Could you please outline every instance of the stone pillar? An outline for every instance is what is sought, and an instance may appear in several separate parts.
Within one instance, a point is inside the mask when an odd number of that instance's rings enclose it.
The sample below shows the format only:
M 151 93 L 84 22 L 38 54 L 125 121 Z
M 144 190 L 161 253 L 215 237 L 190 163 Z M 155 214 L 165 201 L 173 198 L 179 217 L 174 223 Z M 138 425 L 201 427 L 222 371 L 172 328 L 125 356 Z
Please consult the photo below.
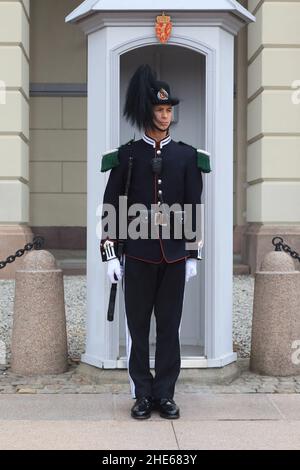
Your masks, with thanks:
M 300 138 L 299 129 L 300 115 L 299 90 L 294 89 L 300 86 L 295 81 L 300 79 L 300 38 L 299 34 L 300 12 L 300 2 L 270 1 L 248 0 L 248 8 L 256 17 L 256 22 L 248 26 L 248 107 L 247 196 L 247 226 L 242 254 L 244 262 L 250 265 L 252 274 L 258 269 L 265 254 L 273 249 L 271 242 L 273 236 L 280 235 L 296 250 L 300 251 Z
M 29 220 L 29 35 L 30 31 L 29 22 L 29 0 L 15 1 L 6 1 L 0 0 L 0 202 L 0 260 L 4 260 L 32 239 L 32 233 L 28 226 Z M 4 269 L 0 270 L 0 278 L 12 278 L 21 261 L 17 259 L 13 264 L 9 265 Z
M 44 250 L 30 252 L 23 260 L 22 268 L 16 272 L 16 281 L 11 354 L 11 368 L 14 373 L 24 375 L 59 374 L 67 371 L 67 340 L 64 295 L 64 287 L 62 270 L 57 268 L 56 261 L 52 254 Z
M 255 274 L 255 281 L 251 348 L 250 369 L 255 372 L 262 374 L 274 376 L 300 375 L 300 318 L 299 314 L 300 306 L 300 272 L 296 270 L 293 259 L 287 253 L 274 251 L 267 254 L 262 263 L 261 270 Z

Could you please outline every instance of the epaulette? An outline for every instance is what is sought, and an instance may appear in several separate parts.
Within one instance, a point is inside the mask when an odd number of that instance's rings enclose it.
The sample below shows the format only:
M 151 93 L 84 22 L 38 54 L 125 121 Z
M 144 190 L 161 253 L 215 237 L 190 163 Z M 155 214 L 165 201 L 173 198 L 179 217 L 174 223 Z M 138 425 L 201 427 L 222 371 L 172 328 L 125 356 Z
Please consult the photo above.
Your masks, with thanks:
M 197 153 L 197 167 L 203 171 L 204 173 L 208 173 L 211 172 L 210 161 L 210 153 L 206 151 L 201 149 L 197 149 L 194 147 L 181 141 L 177 142 L 182 145 L 186 145 L 192 147 Z
M 201 172 L 207 173 L 211 172 L 210 161 L 210 153 L 204 150 L 200 149 L 196 149 L 197 151 L 197 166 L 203 171 Z
M 119 165 L 119 160 L 118 156 L 119 150 L 117 147 L 117 149 L 111 150 L 103 154 L 102 157 L 101 172 L 105 172 Z
M 120 162 L 119 161 L 119 152 L 120 148 L 124 147 L 131 144 L 134 140 L 135 139 L 133 139 L 128 142 L 127 143 L 122 145 L 118 148 L 106 152 L 102 155 L 101 172 L 105 172 L 112 169 L 113 168 L 118 166 Z

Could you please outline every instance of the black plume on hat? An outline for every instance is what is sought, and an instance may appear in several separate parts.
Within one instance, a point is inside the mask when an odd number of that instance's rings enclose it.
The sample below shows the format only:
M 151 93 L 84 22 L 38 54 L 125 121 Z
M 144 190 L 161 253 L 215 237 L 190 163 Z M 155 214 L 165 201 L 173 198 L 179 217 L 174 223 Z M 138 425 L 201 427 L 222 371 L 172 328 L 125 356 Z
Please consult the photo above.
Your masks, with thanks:
M 177 98 L 171 97 L 169 85 L 165 82 L 161 81 L 157 81 L 155 75 L 148 64 L 142 64 L 136 71 L 132 77 L 128 86 L 124 110 L 124 116 L 130 121 L 132 125 L 136 125 L 139 129 L 153 127 L 153 105 L 158 104 L 167 104 L 176 105 L 180 102 Z

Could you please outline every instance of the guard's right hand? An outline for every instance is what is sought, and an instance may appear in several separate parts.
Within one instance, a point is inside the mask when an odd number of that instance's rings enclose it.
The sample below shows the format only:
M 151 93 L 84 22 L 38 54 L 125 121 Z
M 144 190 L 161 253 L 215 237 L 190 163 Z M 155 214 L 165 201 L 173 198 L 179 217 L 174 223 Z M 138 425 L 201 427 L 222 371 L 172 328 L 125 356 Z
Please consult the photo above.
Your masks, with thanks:
M 197 275 L 197 260 L 192 258 L 186 260 L 186 279 L 185 277 L 186 282 L 188 282 L 190 278 L 191 278 Z
M 120 262 L 118 258 L 115 258 L 108 261 L 107 275 L 111 283 L 115 284 L 115 283 L 119 282 L 122 278 L 123 272 L 121 268 Z

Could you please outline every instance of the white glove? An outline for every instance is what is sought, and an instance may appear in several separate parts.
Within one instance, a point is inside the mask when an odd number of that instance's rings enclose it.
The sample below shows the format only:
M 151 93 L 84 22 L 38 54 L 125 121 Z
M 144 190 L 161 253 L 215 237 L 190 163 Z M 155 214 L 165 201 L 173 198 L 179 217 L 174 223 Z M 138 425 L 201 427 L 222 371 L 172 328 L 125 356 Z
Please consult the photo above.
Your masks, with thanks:
M 118 258 L 115 258 L 108 261 L 107 274 L 108 277 L 111 283 L 114 284 L 121 280 L 123 275 L 123 269 L 121 269 L 121 267 L 120 262 Z M 114 276 L 115 274 L 118 279 L 117 281 Z
M 197 260 L 193 258 L 191 258 L 186 260 L 186 275 L 185 279 L 187 283 L 188 282 L 190 278 L 196 275 L 197 275 Z

